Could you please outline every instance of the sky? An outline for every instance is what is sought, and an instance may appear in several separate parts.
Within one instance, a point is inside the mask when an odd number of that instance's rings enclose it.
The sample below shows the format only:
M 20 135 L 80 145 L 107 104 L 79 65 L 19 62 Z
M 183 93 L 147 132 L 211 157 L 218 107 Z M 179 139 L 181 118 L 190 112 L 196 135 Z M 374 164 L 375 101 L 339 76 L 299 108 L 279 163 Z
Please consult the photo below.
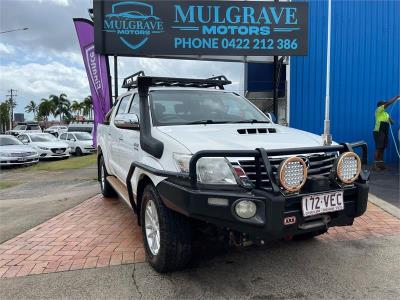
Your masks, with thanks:
M 33 116 L 25 113 L 25 106 L 32 100 L 39 104 L 42 98 L 47 98 L 52 94 L 66 93 L 71 102 L 75 100 L 80 101 L 90 94 L 89 85 L 72 19 L 78 17 L 89 19 L 87 9 L 92 6 L 92 0 L 0 0 L 0 32 L 8 30 L 28 27 L 30 30 L 0 34 L 0 102 L 7 99 L 8 90 L 12 89 L 17 90 L 17 104 L 16 113 L 24 113 L 27 120 Z M 147 75 L 203 78 L 223 74 L 227 76 L 234 84 L 228 89 L 243 93 L 243 85 L 244 67 L 242 63 L 215 62 L 137 58 L 119 58 L 119 85 L 121 86 L 123 78 L 143 69 Z M 110 59 L 111 74 L 113 74 L 113 60 Z

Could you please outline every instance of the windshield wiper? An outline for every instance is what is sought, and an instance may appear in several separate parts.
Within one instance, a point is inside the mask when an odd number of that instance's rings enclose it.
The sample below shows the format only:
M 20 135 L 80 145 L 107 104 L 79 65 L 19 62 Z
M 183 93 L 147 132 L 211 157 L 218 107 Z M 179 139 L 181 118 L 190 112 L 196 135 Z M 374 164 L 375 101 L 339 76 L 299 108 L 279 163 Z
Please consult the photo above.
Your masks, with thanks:
M 262 121 L 255 119 L 250 119 L 248 120 L 234 121 L 230 123 L 252 123 L 250 124 L 257 123 L 270 123 L 270 121 Z
M 185 123 L 185 125 L 194 125 L 201 124 L 199 125 L 204 124 L 226 124 L 230 122 L 222 121 L 205 120 L 197 120 L 199 121 L 188 122 L 190 123 Z

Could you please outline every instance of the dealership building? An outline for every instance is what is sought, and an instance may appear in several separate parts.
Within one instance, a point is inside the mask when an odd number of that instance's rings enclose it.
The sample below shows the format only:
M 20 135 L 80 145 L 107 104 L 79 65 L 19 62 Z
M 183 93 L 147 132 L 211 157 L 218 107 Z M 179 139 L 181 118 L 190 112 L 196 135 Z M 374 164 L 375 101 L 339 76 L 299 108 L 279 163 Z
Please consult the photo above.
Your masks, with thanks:
M 332 0 L 331 90 L 330 96 L 331 106 L 331 129 L 334 140 L 338 142 L 351 142 L 361 140 L 368 142 L 370 163 L 373 159 L 374 144 L 372 132 L 375 124 L 375 112 L 377 101 L 386 100 L 400 94 L 400 0 L 390 0 L 338 1 Z M 280 123 L 289 123 L 290 126 L 322 135 L 324 124 L 327 51 L 328 1 L 309 1 L 308 55 L 286 58 L 270 59 L 271 64 L 248 64 L 245 70 L 247 79 L 245 83 L 246 96 L 267 111 L 274 111 L 277 115 Z M 392 163 L 400 162 L 395 148 L 394 139 L 399 146 L 400 101 L 387 109 L 395 123 L 392 127 L 393 137 L 390 133 L 389 149 L 386 151 L 385 160 Z

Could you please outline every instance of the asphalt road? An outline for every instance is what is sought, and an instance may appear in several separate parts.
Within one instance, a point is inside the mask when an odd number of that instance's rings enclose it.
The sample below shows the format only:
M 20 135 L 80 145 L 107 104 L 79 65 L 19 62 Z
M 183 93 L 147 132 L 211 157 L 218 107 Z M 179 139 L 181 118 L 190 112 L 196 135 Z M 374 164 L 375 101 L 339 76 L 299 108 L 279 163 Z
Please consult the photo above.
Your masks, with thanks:
M 99 185 L 95 180 L 97 171 L 96 166 L 90 166 L 85 168 L 73 170 L 49 171 L 9 170 L 0 170 L 0 180 L 10 180 L 23 183 L 14 187 L 0 190 L 0 243 L 1 243 L 53 217 L 99 193 L 100 192 Z
M 199 258 L 194 267 L 185 271 L 164 275 L 157 274 L 145 263 L 96 269 L 30 276 L 26 277 L 0 280 L 1 299 L 165 299 L 386 299 L 400 299 L 400 236 L 353 241 L 325 242 L 316 240 L 305 242 L 274 242 L 261 247 L 249 248 L 238 250 L 211 258 Z
M 376 196 L 397 207 L 400 208 L 400 165 L 391 165 L 384 171 L 375 171 L 371 172 L 370 187 L 370 192 Z

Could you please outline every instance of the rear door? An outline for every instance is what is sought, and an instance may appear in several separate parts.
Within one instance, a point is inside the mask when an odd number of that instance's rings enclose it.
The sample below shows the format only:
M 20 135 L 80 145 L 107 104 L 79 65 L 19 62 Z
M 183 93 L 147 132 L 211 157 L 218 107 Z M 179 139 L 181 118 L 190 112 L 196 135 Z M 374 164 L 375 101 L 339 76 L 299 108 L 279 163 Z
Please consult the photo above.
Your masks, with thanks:
M 66 142 L 69 146 L 70 148 L 71 146 L 71 151 L 74 152 L 75 152 L 76 144 L 76 139 L 74 135 L 75 134 L 69 133 L 67 134 L 67 138 Z
M 129 104 L 133 94 L 128 94 L 121 97 L 121 99 L 117 105 L 117 108 L 109 127 L 110 141 L 109 147 L 110 151 L 109 154 L 110 154 L 108 159 L 114 175 L 116 175 L 120 180 L 124 182 L 123 171 L 120 164 L 121 148 L 121 142 L 123 139 L 123 135 L 125 130 L 117 128 L 114 123 L 114 118 L 121 114 L 125 114 L 128 109 Z

